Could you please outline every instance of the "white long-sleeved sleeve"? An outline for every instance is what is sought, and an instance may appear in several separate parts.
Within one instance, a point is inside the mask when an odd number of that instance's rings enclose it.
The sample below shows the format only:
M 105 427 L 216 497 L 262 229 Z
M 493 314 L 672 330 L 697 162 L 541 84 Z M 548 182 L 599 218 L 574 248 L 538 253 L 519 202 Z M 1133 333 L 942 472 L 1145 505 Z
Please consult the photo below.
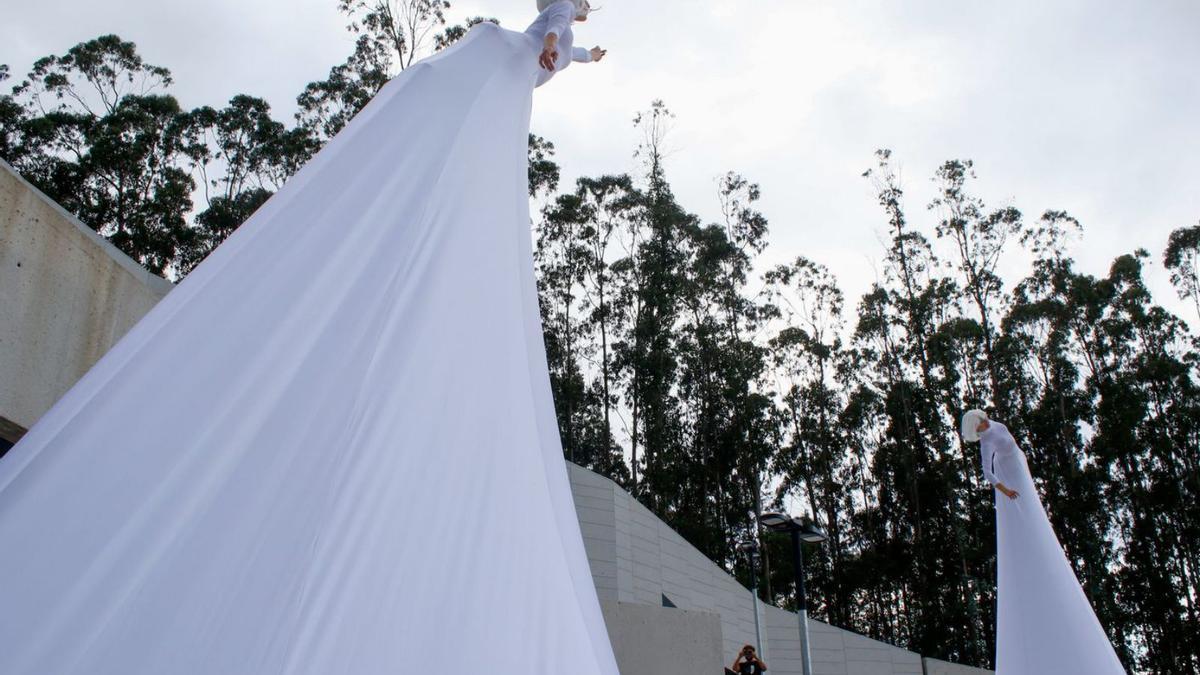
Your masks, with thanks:
M 574 4 L 571 0 L 562 0 L 547 8 L 544 13 L 547 23 L 546 34 L 554 33 L 557 36 L 561 37 L 566 30 L 571 24 L 575 17 L 576 13 L 576 8 Z
M 993 485 L 1000 482 L 993 472 L 993 464 L 995 456 L 995 451 L 993 443 L 987 441 L 991 439 L 985 439 L 980 442 L 982 471 L 986 480 Z
M 574 62 L 585 63 L 590 63 L 592 59 L 591 51 L 580 47 L 574 47 L 572 51 L 572 59 Z

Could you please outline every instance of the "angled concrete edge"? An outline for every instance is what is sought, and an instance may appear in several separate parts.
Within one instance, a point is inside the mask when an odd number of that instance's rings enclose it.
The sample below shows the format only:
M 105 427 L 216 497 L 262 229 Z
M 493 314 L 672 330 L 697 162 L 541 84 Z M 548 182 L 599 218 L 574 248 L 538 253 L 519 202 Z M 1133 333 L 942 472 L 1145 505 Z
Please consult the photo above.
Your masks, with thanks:
M 173 286 L 171 282 L 147 270 L 78 218 L 33 185 L 5 160 L 0 159 L 0 169 L 9 173 L 42 201 L 89 238 L 114 261 L 138 280 L 163 294 L 169 291 Z

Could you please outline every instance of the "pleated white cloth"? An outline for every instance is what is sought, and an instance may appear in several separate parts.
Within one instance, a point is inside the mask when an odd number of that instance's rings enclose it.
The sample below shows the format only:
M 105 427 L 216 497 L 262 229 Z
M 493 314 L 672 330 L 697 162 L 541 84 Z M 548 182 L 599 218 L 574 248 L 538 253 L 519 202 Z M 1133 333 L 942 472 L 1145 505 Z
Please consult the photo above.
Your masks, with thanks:
M 1020 494 L 1015 501 L 995 490 L 998 558 L 997 585 L 996 675 L 1124 675 L 1124 670 L 1075 575 L 1053 530 L 1030 474 L 1024 453 L 1003 424 L 990 420 L 988 429 L 980 433 L 981 453 L 988 481 L 1001 483 Z
M 576 521 L 553 410 L 533 273 L 527 191 L 526 145 L 540 40 L 483 23 L 457 45 L 394 78 L 342 132 L 134 328 L 0 462 L 0 672 L 9 675 L 367 674 L 408 672 L 615 675 L 617 671 Z

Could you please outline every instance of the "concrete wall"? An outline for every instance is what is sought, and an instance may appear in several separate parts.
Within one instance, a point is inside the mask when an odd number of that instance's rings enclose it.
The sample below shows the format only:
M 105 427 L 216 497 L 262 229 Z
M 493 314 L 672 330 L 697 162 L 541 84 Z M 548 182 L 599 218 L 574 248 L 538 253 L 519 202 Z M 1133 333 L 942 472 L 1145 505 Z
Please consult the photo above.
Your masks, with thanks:
M 0 431 L 0 436 L 14 442 L 76 382 L 123 335 L 170 290 L 172 284 L 142 268 L 23 179 L 6 163 L 0 160 L 0 318 Z
M 720 618 L 714 614 L 658 606 L 613 602 L 606 602 L 601 605 L 621 673 L 651 673 L 655 675 L 694 675 L 708 673 L 715 675 L 722 673 L 721 634 Z
M 722 652 L 732 658 L 739 646 L 755 641 L 751 593 L 707 558 L 627 493 L 606 478 L 572 465 L 569 472 L 577 509 L 600 600 L 661 606 L 663 596 L 681 609 L 709 612 L 720 616 L 723 639 Z
M 714 615 L 719 621 L 722 662 L 731 663 L 741 645 L 755 642 L 752 593 L 700 552 L 612 481 L 580 467 L 568 464 L 573 493 L 592 572 L 602 604 L 618 603 L 662 607 L 664 597 L 680 609 Z M 814 675 L 921 675 L 924 669 L 921 655 L 810 619 L 809 626 Z M 759 613 L 763 632 L 762 654 L 773 675 L 801 674 L 797 615 L 765 604 Z M 658 648 L 669 653 L 684 652 L 684 647 L 663 642 Z M 964 675 L 988 672 L 973 670 L 945 671 L 946 675 Z M 610 624 L 610 633 L 625 629 Z M 620 644 L 616 644 L 618 659 L 622 660 Z
M 922 658 L 916 653 L 814 620 L 809 620 L 810 651 L 814 675 L 922 675 Z M 767 662 L 772 673 L 802 673 L 797 615 L 769 605 L 766 609 L 767 623 L 767 652 L 770 658 Z
M 924 658 L 925 675 L 990 675 L 992 671 L 946 662 L 935 659 Z

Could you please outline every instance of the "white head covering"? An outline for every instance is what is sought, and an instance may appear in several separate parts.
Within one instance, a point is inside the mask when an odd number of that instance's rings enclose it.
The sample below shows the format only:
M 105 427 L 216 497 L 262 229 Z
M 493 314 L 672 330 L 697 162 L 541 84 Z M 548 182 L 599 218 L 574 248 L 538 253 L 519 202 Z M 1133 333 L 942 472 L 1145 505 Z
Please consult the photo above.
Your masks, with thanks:
M 963 415 L 962 420 L 961 432 L 963 439 L 967 442 L 975 442 L 979 440 L 979 433 L 977 429 L 980 423 L 989 419 L 986 413 L 981 410 L 975 409 L 969 411 Z
M 586 18 L 591 10 L 590 4 L 588 0 L 571 0 L 576 8 L 576 18 Z M 537 7 L 539 12 L 543 11 L 560 0 L 537 0 Z

